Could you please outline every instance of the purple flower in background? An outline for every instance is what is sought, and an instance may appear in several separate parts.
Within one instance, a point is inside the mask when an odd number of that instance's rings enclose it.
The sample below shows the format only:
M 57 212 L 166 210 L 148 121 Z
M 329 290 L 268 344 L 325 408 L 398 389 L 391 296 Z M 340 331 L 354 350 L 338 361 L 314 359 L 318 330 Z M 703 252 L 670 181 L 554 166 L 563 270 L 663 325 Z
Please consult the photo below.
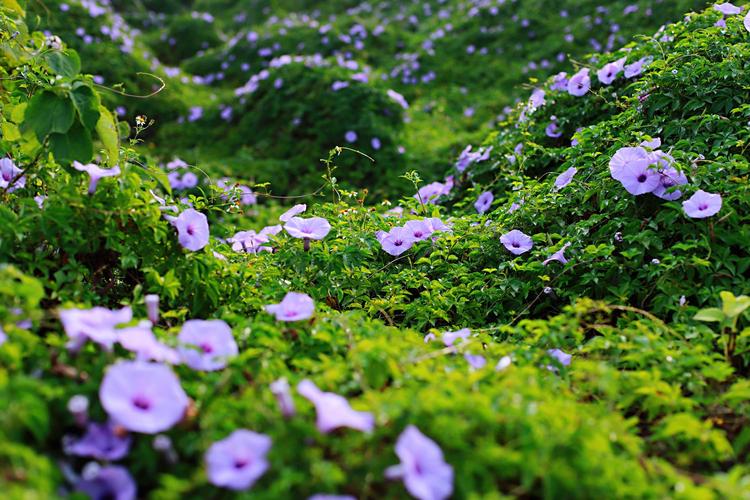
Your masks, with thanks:
M 16 166 L 12 160 L 8 158 L 2 158 L 0 161 L 0 189 L 7 190 L 8 192 L 12 192 L 25 186 L 26 178 L 23 176 L 18 177 L 22 170 Z
M 410 220 L 405 223 L 403 227 L 406 231 L 408 231 L 413 241 L 421 241 L 426 239 L 433 234 L 433 230 L 430 224 L 424 220 Z M 389 235 L 385 232 L 385 236 Z
M 159 317 L 159 295 L 155 294 L 147 294 L 144 298 L 144 302 L 146 306 L 147 312 L 147 316 L 149 320 L 153 324 L 158 323 Z
M 381 148 L 382 144 L 379 138 L 375 137 L 374 136 L 371 140 L 371 145 L 373 149 L 378 150 Z
M 188 366 L 196 370 L 213 371 L 224 368 L 228 359 L 238 355 L 238 348 L 229 325 L 222 320 L 189 320 L 184 323 L 178 336 L 180 346 L 179 350 L 182 358 Z
M 487 361 L 485 357 L 481 355 L 473 355 L 465 352 L 464 356 L 466 360 L 472 368 L 478 370 L 482 368 L 486 365 Z
M 93 470 L 88 473 L 84 473 L 83 477 L 75 483 L 75 490 L 85 493 L 93 500 L 103 500 L 107 499 L 118 500 L 135 500 L 137 495 L 137 487 L 131 475 L 124 467 L 118 466 L 110 466 L 100 467 L 97 465 Z
M 387 90 L 387 95 L 404 109 L 408 109 L 409 105 L 404 96 L 397 92 L 392 89 Z
M 179 216 L 168 218 L 177 230 L 179 243 L 184 248 L 191 251 L 197 251 L 205 247 L 209 241 L 209 226 L 205 215 L 193 209 L 185 209 Z
M 347 131 L 345 135 L 345 140 L 350 143 L 354 143 L 357 139 L 357 133 L 353 131 Z
M 714 194 L 706 192 L 702 190 L 698 190 L 687 200 L 682 203 L 685 213 L 692 218 L 704 218 L 712 216 L 719 212 L 722 206 L 722 198 L 720 194 Z
M 549 263 L 553 261 L 557 261 L 565 265 L 568 261 L 564 255 L 564 251 L 572 244 L 566 243 L 562 248 L 543 261 L 543 265 L 545 266 Z
M 291 218 L 296 216 L 306 211 L 308 205 L 304 204 L 297 204 L 292 207 L 279 217 L 280 222 L 288 222 Z
M 313 315 L 315 307 L 313 299 L 306 294 L 295 292 L 288 292 L 280 303 L 267 305 L 265 306 L 265 310 L 269 313 L 275 316 L 278 321 L 298 321 L 308 319 Z
M 728 3 L 715 4 L 713 8 L 724 15 L 735 15 L 741 13 L 742 9 L 741 7 L 738 7 L 732 4 L 727 2 Z
M 436 443 L 420 432 L 416 426 L 409 425 L 398 438 L 395 450 L 401 462 L 397 465 L 389 467 L 385 472 L 385 476 L 390 479 L 402 479 L 407 490 L 412 496 L 420 500 L 443 500 L 449 498 L 453 491 L 453 468 L 445 462 L 442 451 Z
M 616 78 L 619 73 L 623 71 L 626 58 L 622 58 L 607 64 L 598 71 L 597 75 L 600 82 L 605 85 L 610 85 Z
M 667 191 L 671 188 L 678 185 L 684 185 L 688 183 L 688 180 L 685 174 L 672 167 L 670 166 L 659 170 L 659 176 L 660 182 L 652 193 L 659 198 L 671 201 L 677 200 L 682 196 L 682 192 L 679 190 Z
M 512 361 L 511 357 L 506 355 L 501 358 L 498 362 L 495 367 L 495 371 L 502 371 L 509 367 L 512 363 Z
M 182 177 L 181 183 L 183 189 L 191 189 L 195 188 L 198 184 L 199 180 L 197 176 L 192 172 L 186 172 Z
M 0 346 L 2 346 L 7 340 L 7 335 L 2 329 L 2 327 L 0 327 Z
M 64 329 L 70 340 L 66 346 L 73 351 L 79 350 L 87 340 L 91 340 L 110 350 L 119 337 L 114 326 L 132 321 L 132 311 L 128 306 L 116 311 L 100 307 L 96 307 L 87 310 L 81 309 L 69 309 L 60 311 L 59 315 Z
M 532 238 L 518 230 L 513 230 L 501 236 L 500 240 L 507 250 L 516 255 L 522 254 L 530 250 L 533 246 Z
M 578 97 L 585 95 L 591 89 L 591 82 L 588 68 L 583 68 L 569 79 L 567 91 L 568 90 L 569 94 Z
M 638 76 L 643 73 L 644 67 L 648 63 L 648 58 L 642 58 L 629 65 L 624 65 L 624 74 L 625 78 L 629 79 Z
M 130 449 L 131 441 L 131 436 L 123 432 L 118 432 L 116 426 L 110 423 L 100 423 L 90 422 L 86 427 L 86 431 L 83 437 L 73 441 L 65 446 L 65 450 L 66 454 L 85 457 L 91 457 L 100 460 L 112 461 L 121 459 L 127 455 Z
M 652 192 L 659 186 L 661 181 L 659 173 L 651 167 L 652 163 L 652 158 L 636 160 L 630 162 L 622 169 L 620 181 L 625 189 L 631 194 L 638 196 L 643 194 Z
M 152 434 L 166 431 L 182 419 L 188 406 L 188 398 L 174 373 L 164 365 L 137 361 L 121 361 L 108 369 L 100 386 L 99 395 L 102 406 L 114 422 L 131 431 Z
M 147 321 L 137 326 L 125 328 L 117 331 L 118 341 L 126 350 L 133 352 L 137 354 L 137 359 L 144 361 L 150 360 L 175 364 L 180 363 L 180 357 L 176 350 L 158 341 L 151 329 L 151 324 Z
M 560 91 L 568 91 L 568 85 L 569 81 L 567 77 L 567 73 L 561 72 L 554 76 L 552 85 L 550 87 L 551 90 Z
M 545 133 L 548 137 L 553 138 L 558 138 L 562 136 L 562 132 L 560 131 L 558 126 L 556 122 L 552 121 L 545 129 Z
M 443 183 L 437 182 L 432 183 L 424 186 L 418 190 L 418 194 L 414 196 L 417 199 L 422 201 L 423 203 L 428 204 L 435 203 L 438 198 L 446 193 L 446 187 Z
M 424 218 L 424 222 L 428 224 L 433 232 L 437 232 L 442 231 L 450 232 L 451 228 L 447 225 L 439 218 Z
M 211 445 L 206 453 L 205 458 L 208 479 L 214 485 L 234 490 L 248 490 L 265 473 L 269 466 L 266 456 L 272 445 L 271 437 L 244 429 L 238 429 L 224 439 L 216 442 Z
M 744 18 L 743 23 L 746 30 L 750 32 L 750 12 L 748 12 L 748 13 Z
M 347 427 L 369 433 L 374 429 L 374 418 L 371 413 L 353 410 L 345 398 L 335 393 L 321 391 L 312 381 L 305 379 L 298 384 L 297 389 L 298 393 L 315 405 L 317 416 L 316 424 L 319 432 L 326 433 L 341 427 Z
M 304 218 L 294 216 L 290 218 L 284 227 L 288 234 L 295 238 L 314 240 L 322 240 L 329 232 L 331 228 L 330 223 L 325 219 L 320 217 Z
M 84 165 L 77 161 L 74 161 L 72 165 L 76 170 L 86 172 L 89 174 L 90 178 L 88 193 L 92 195 L 95 191 L 98 183 L 101 178 L 120 175 L 121 171 L 119 166 L 116 166 L 110 169 L 103 169 L 92 163 Z
M 642 141 L 640 145 L 641 147 L 646 148 L 653 151 L 654 150 L 658 149 L 661 145 L 661 139 L 657 137 L 647 141 Z
M 570 167 L 564 172 L 557 176 L 556 181 L 555 179 L 554 185 L 558 190 L 570 184 L 574 176 L 577 172 L 577 169 L 574 167 Z
M 469 328 L 464 328 L 457 331 L 450 331 L 442 333 L 442 340 L 445 345 L 449 347 L 453 346 L 456 341 L 460 339 L 465 340 L 471 336 L 471 332 Z
M 532 93 L 530 98 L 529 103 L 532 109 L 539 108 L 545 104 L 545 92 L 541 89 L 535 89 Z
M 387 253 L 393 256 L 398 256 L 410 249 L 413 245 L 414 241 L 411 231 L 403 227 L 394 227 L 380 239 L 380 243 L 383 250 Z
M 493 192 L 487 191 L 480 194 L 474 205 L 474 206 L 479 214 L 483 214 L 489 209 L 492 204 L 494 197 Z
M 270 384 L 270 389 L 276 398 L 283 416 L 287 418 L 294 416 L 296 412 L 294 402 L 291 393 L 290 387 L 286 379 L 287 378 L 281 378 Z
M 609 163 L 610 173 L 614 179 L 622 182 L 626 177 L 625 172 L 628 165 L 634 162 L 640 161 L 645 159 L 652 160 L 652 156 L 642 147 L 624 147 L 619 149 L 611 159 Z
M 559 349 L 551 349 L 546 352 L 550 357 L 554 359 L 558 362 L 563 366 L 569 366 L 571 363 L 572 355 L 568 354 L 563 351 Z M 551 365 L 546 366 L 549 370 L 556 371 L 555 367 Z

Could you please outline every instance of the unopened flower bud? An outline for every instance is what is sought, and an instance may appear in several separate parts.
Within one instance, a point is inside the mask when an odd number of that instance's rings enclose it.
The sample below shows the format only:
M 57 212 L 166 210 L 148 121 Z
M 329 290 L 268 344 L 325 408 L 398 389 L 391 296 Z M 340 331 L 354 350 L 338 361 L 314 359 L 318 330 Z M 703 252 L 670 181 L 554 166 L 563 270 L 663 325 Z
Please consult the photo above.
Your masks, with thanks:
M 147 316 L 152 324 L 157 324 L 159 317 L 159 296 L 155 294 L 147 294 L 144 299 L 147 310 Z

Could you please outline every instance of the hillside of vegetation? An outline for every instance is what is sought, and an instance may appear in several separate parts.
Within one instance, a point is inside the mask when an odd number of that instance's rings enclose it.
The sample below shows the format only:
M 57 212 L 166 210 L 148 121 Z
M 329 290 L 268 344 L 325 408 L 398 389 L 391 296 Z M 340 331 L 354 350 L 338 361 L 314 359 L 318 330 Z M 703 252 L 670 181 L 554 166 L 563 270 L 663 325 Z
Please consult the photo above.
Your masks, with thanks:
M 0 294 L 0 491 L 9 498 L 542 498 L 750 498 L 750 157 L 750 13 L 747 6 L 698 2 L 481 1 L 391 2 L 234 1 L 157 2 L 0 0 Z

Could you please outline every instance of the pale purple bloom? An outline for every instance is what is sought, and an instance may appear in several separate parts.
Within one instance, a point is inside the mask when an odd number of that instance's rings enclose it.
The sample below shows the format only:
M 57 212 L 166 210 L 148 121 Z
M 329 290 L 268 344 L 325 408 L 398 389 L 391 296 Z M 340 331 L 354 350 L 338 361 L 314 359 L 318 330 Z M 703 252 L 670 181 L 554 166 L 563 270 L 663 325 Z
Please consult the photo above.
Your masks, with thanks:
M 70 339 L 67 347 L 74 351 L 79 350 L 87 340 L 91 340 L 110 350 L 119 337 L 114 326 L 132 321 L 132 311 L 128 306 L 116 311 L 109 310 L 101 307 L 95 307 L 87 310 L 81 309 L 69 309 L 60 311 L 60 318 L 66 333 Z
M 545 133 L 548 137 L 553 138 L 558 138 L 562 136 L 562 132 L 560 131 L 558 126 L 556 122 L 552 121 L 545 129 Z
M 688 183 L 687 175 L 670 166 L 659 170 L 659 174 L 660 182 L 651 194 L 666 200 L 673 201 L 678 199 L 682 196 L 682 192 L 679 190 L 667 191 L 672 187 L 679 185 L 684 185 Z
M 271 448 L 272 442 L 271 437 L 244 429 L 238 429 L 224 439 L 213 443 L 205 454 L 208 480 L 214 485 L 234 490 L 248 490 L 265 473 L 269 466 L 266 456 Z
M 556 181 L 555 179 L 554 185 L 558 190 L 568 185 L 572 180 L 577 171 L 576 167 L 570 167 L 564 172 L 557 176 Z
M 205 247 L 209 241 L 209 227 L 207 219 L 205 215 L 191 208 L 185 210 L 176 217 L 170 218 L 170 220 L 177 230 L 178 234 L 178 240 L 181 246 L 190 251 L 197 251 Z
M 0 346 L 2 346 L 7 340 L 7 335 L 3 330 L 1 326 L 0 329 Z
M 395 449 L 397 455 L 402 463 L 389 467 L 385 472 L 386 477 L 390 479 L 402 479 L 407 490 L 412 496 L 420 500 L 443 500 L 449 498 L 453 491 L 453 468 L 445 462 L 442 451 L 436 443 L 420 432 L 417 427 L 410 425 L 399 436 Z
M 288 222 L 291 218 L 296 216 L 306 211 L 308 205 L 304 204 L 297 204 L 292 207 L 279 217 L 280 222 Z
M 129 452 L 132 439 L 129 434 L 122 432 L 117 432 L 116 426 L 110 423 L 98 423 L 92 422 L 87 425 L 85 434 L 80 439 L 75 439 L 71 442 L 65 445 L 65 453 L 72 455 L 86 457 L 92 457 L 99 460 L 113 461 L 118 460 L 126 456 Z
M 0 189 L 7 190 L 8 192 L 12 192 L 25 186 L 26 178 L 23 176 L 18 177 L 22 170 L 16 166 L 12 160 L 8 158 L 2 158 L 0 161 Z M 16 179 L 13 185 L 10 184 Z
M 139 325 L 122 329 L 117 331 L 118 341 L 126 350 L 136 353 L 139 360 L 150 360 L 175 364 L 180 363 L 180 358 L 177 351 L 157 340 L 151 329 L 151 324 L 147 321 Z
M 240 203 L 245 206 L 257 204 L 257 197 L 249 187 L 244 185 L 239 185 L 238 188 L 242 194 L 241 193 L 240 199 Z
M 358 136 L 356 132 L 352 131 L 348 131 L 345 135 L 345 140 L 350 143 L 352 143 L 356 141 Z
M 424 343 L 428 343 L 436 339 L 437 338 L 435 334 L 436 333 L 429 333 L 425 335 L 423 339 Z
M 375 137 L 374 136 L 371 140 L 371 147 L 372 145 L 373 149 L 378 150 L 381 148 L 382 144 L 379 138 Z
M 512 360 L 511 357 L 506 355 L 507 356 L 504 356 L 500 359 L 495 367 L 495 371 L 502 371 L 506 369 L 512 364 Z
M 661 139 L 657 137 L 647 141 L 642 141 L 640 145 L 641 147 L 646 148 L 653 151 L 658 149 L 661 145 L 662 144 Z
M 588 68 L 584 68 L 571 77 L 568 83 L 568 90 L 569 94 L 579 97 L 585 95 L 591 89 L 591 82 Z
M 492 204 L 494 197 L 493 192 L 487 191 L 480 194 L 474 205 L 475 208 L 479 214 L 483 214 L 489 209 Z
M 632 161 L 625 165 L 620 174 L 621 178 L 619 180 L 623 186 L 629 193 L 637 196 L 654 191 L 659 186 L 661 181 L 659 173 L 651 167 L 652 163 L 652 158 L 646 158 Z
M 121 361 L 108 369 L 100 385 L 99 394 L 101 404 L 114 422 L 131 431 L 152 434 L 168 430 L 182 419 L 188 406 L 188 398 L 174 373 L 164 365 L 139 361 Z
M 629 79 L 638 76 L 643 73 L 644 66 L 647 62 L 647 58 L 642 58 L 629 65 L 624 65 L 624 74 L 625 78 Z
M 294 416 L 296 412 L 294 402 L 291 393 L 290 387 L 286 379 L 287 378 L 281 378 L 270 384 L 271 391 L 276 398 L 283 416 L 287 418 Z
M 80 427 L 85 427 L 88 422 L 88 417 L 89 401 L 87 397 L 81 394 L 76 394 L 69 399 L 66 407 L 73 417 L 76 423 Z
M 564 251 L 572 244 L 567 242 L 562 248 L 543 261 L 543 265 L 547 265 L 549 263 L 553 261 L 557 261 L 565 265 L 568 261 L 564 255 Z
M 607 64 L 596 73 L 600 82 L 605 85 L 610 85 L 616 78 L 619 73 L 623 71 L 626 58 L 622 58 Z
M 92 500 L 135 500 L 137 495 L 137 487 L 130 473 L 122 466 L 112 466 L 96 467 L 92 475 L 84 474 L 84 477 L 77 481 L 75 485 L 75 490 L 85 493 Z
M 238 232 L 232 237 L 227 239 L 227 243 L 232 243 L 232 249 L 238 252 L 243 251 L 247 253 L 257 254 L 262 251 L 272 251 L 272 247 L 263 244 L 271 242 L 267 234 L 260 233 L 251 230 Z
M 518 230 L 513 230 L 501 236 L 500 240 L 507 250 L 516 255 L 522 254 L 530 250 L 533 246 L 533 242 L 531 237 Z
M 285 224 L 284 228 L 291 237 L 312 240 L 322 240 L 329 232 L 331 228 L 330 223 L 325 219 L 320 217 L 304 218 L 294 216 L 290 218 Z
M 467 327 L 457 331 L 450 331 L 442 333 L 442 340 L 445 345 L 449 347 L 453 346 L 457 340 L 464 340 L 468 339 L 471 335 L 471 331 Z
M 418 190 L 418 194 L 414 196 L 417 199 L 426 204 L 435 203 L 438 198 L 446 193 L 446 187 L 443 183 L 437 182 L 432 183 L 424 186 Z
M 545 94 L 544 90 L 540 89 L 535 89 L 532 93 L 529 102 L 531 108 L 534 109 L 541 107 L 545 104 Z
M 298 321 L 308 319 L 313 315 L 315 307 L 313 299 L 307 294 L 295 292 L 288 292 L 279 304 L 265 305 L 265 310 L 269 313 L 274 315 L 278 321 Z
M 403 228 L 410 233 L 410 235 L 413 241 L 421 241 L 427 239 L 434 232 L 430 224 L 424 220 L 410 220 L 404 224 Z M 385 238 L 389 233 L 386 233 L 382 236 Z
M 387 253 L 393 256 L 398 256 L 410 249 L 414 243 L 412 232 L 408 229 L 401 227 L 394 227 L 386 234 L 380 238 L 380 243 L 383 250 Z
M 567 77 L 567 73 L 563 72 L 559 72 L 553 79 L 553 83 L 550 87 L 551 90 L 562 91 L 568 91 L 568 83 L 569 81 Z
M 103 169 L 96 165 L 91 163 L 85 165 L 75 160 L 72 165 L 77 170 L 87 172 L 90 177 L 89 189 L 88 190 L 89 194 L 93 194 L 95 191 L 98 183 L 101 178 L 120 175 L 121 171 L 119 166 L 116 166 L 110 169 Z
M 628 165 L 634 162 L 646 159 L 652 160 L 652 156 L 642 147 L 624 147 L 619 149 L 611 159 L 609 163 L 610 173 L 613 178 L 622 182 L 622 180 L 626 178 L 625 171 Z
M 747 15 L 744 18 L 743 23 L 746 30 L 750 32 L 750 10 Z
M 180 346 L 179 351 L 185 363 L 190 367 L 196 370 L 213 371 L 221 369 L 225 367 L 228 359 L 235 357 L 238 353 L 238 348 L 229 325 L 221 320 L 189 320 L 184 323 L 178 336 Z
M 315 406 L 317 415 L 316 425 L 320 432 L 327 433 L 341 427 L 347 427 L 369 433 L 374 429 L 374 418 L 372 413 L 353 410 L 345 398 L 335 393 L 321 391 L 312 381 L 305 379 L 298 384 L 297 389 L 298 393 L 310 401 Z
M 569 366 L 571 363 L 572 355 L 568 354 L 563 351 L 559 349 L 551 349 L 546 352 L 549 356 L 557 361 L 563 366 Z M 554 367 L 548 365 L 548 369 L 553 369 Z
M 424 222 L 428 224 L 433 232 L 437 232 L 442 231 L 450 232 L 451 228 L 447 225 L 439 218 L 424 218 Z
M 147 318 L 154 324 L 158 323 L 159 315 L 159 295 L 155 294 L 147 294 L 144 298 L 144 302 L 146 306 L 147 312 Z
M 197 176 L 192 172 L 186 172 L 182 177 L 181 183 L 183 189 L 190 189 L 195 188 L 198 184 L 199 180 Z
M 404 109 L 408 109 L 409 105 L 404 96 L 393 90 L 389 89 L 387 91 L 387 95 Z
M 724 15 L 735 15 L 741 13 L 742 9 L 741 7 L 738 7 L 732 4 L 727 2 L 728 3 L 715 4 L 713 8 Z
M 476 355 L 465 353 L 464 356 L 466 360 L 472 368 L 478 370 L 482 368 L 486 365 L 487 361 L 485 357 L 481 355 Z
M 719 212 L 722 206 L 722 198 L 720 194 L 714 194 L 706 192 L 702 190 L 698 190 L 687 200 L 682 203 L 685 213 L 692 218 L 704 218 L 712 216 Z

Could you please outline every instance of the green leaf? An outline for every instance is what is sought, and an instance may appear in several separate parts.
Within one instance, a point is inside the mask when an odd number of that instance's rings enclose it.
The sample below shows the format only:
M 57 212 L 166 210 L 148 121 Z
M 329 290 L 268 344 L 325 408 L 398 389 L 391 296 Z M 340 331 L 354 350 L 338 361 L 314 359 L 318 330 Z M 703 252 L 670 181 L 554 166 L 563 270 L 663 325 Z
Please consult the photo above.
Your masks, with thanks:
M 730 292 L 724 291 L 719 293 L 722 300 L 722 310 L 725 315 L 730 318 L 736 318 L 743 312 L 750 307 L 750 297 L 742 295 L 743 296 L 736 297 Z
M 15 12 L 21 16 L 25 16 L 25 12 L 24 8 L 21 3 L 17 0 L 0 0 L 0 5 L 5 8 Z
M 95 129 L 98 123 L 100 116 L 99 108 L 100 104 L 98 96 L 90 87 L 84 84 L 80 84 L 74 88 L 71 94 L 71 98 L 80 118 L 82 124 L 91 131 Z
M 699 321 L 710 322 L 721 322 L 725 320 L 725 316 L 721 309 L 717 308 L 706 308 L 697 312 L 693 318 L 694 319 Z
M 33 97 L 25 111 L 24 117 L 23 130 L 29 129 L 34 131 L 40 142 L 44 140 L 49 134 L 54 133 L 63 134 L 69 130 L 73 124 L 75 117 L 75 109 L 73 103 L 69 98 L 59 96 L 51 91 L 45 91 Z
M 114 117 L 107 108 L 103 106 L 99 106 L 99 119 L 96 125 L 96 130 L 101 141 L 108 155 L 106 162 L 108 166 L 113 166 L 117 164 L 119 160 L 119 131 Z
M 76 51 L 71 49 L 72 50 L 60 51 L 53 51 L 46 53 L 44 57 L 48 65 L 53 72 L 58 75 L 69 78 L 73 78 L 79 74 L 81 70 L 81 65 L 80 58 Z
M 50 150 L 57 161 L 61 163 L 70 163 L 75 160 L 84 163 L 89 162 L 93 156 L 93 144 L 90 133 L 83 126 L 78 120 L 66 134 L 53 133 L 49 137 Z

